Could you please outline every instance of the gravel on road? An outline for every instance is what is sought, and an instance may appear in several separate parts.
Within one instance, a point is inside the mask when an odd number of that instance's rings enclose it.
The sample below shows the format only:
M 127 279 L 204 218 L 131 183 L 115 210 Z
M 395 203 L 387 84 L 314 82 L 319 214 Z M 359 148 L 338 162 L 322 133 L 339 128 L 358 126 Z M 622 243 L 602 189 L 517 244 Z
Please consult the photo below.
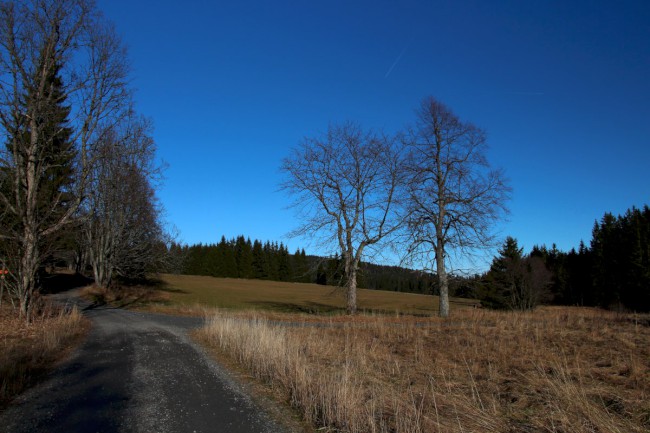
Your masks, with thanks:
M 90 308 L 78 299 L 70 298 L 68 302 L 80 303 L 94 325 L 86 340 L 70 359 L 58 367 L 41 383 L 17 398 L 0 416 L 0 431 L 9 433 L 32 432 L 88 432 L 123 433 L 230 432 L 234 433 L 283 432 L 290 430 L 267 415 L 233 378 L 188 337 L 188 331 L 200 327 L 204 319 L 170 316 L 106 308 Z

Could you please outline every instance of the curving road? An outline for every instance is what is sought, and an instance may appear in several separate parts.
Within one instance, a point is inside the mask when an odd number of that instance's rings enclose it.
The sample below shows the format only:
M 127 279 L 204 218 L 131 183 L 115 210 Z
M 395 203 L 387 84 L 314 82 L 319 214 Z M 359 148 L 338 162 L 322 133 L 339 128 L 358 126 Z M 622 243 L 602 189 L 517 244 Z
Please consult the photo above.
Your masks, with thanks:
M 86 314 L 92 319 L 93 327 L 87 339 L 73 357 L 58 368 L 42 383 L 17 398 L 12 405 L 0 414 L 0 431 L 13 433 L 26 432 L 101 432 L 105 433 L 132 432 L 153 433 L 198 432 L 284 432 L 289 430 L 275 422 L 258 407 L 227 374 L 187 337 L 187 331 L 202 325 L 202 319 L 176 317 L 111 309 L 86 309 Z

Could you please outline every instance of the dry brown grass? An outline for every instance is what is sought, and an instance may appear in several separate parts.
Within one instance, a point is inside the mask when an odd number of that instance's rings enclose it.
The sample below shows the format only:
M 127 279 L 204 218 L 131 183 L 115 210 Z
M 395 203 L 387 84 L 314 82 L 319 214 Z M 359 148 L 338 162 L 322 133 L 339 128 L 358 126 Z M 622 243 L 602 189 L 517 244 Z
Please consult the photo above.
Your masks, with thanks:
M 306 323 L 301 326 L 281 324 L 277 313 L 272 320 L 257 313 L 218 312 L 211 320 L 202 337 L 273 388 L 307 420 L 324 431 L 369 432 L 650 432 L 650 318 L 579 308 L 542 308 L 533 313 L 505 313 L 467 309 L 453 311 L 452 320 L 394 317 L 320 318 L 320 324 Z M 285 319 L 291 323 L 300 316 L 292 316 Z
M 66 311 L 46 303 L 31 323 L 27 323 L 17 315 L 15 310 L 5 303 L 0 309 L 0 408 L 7 404 L 12 398 L 32 384 L 66 354 L 89 328 L 89 322 L 76 308 Z

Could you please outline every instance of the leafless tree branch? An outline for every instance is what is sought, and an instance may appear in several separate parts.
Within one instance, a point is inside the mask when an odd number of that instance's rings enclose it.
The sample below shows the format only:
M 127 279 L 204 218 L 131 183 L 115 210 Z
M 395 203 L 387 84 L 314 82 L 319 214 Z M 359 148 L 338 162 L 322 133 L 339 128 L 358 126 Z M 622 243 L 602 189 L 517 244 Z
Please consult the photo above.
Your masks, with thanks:
M 404 143 L 408 149 L 408 158 L 405 168 L 409 174 L 408 203 L 408 239 L 406 255 L 411 262 L 423 263 L 425 267 L 436 270 L 440 289 L 440 316 L 447 317 L 449 312 L 447 265 L 452 251 L 470 253 L 474 250 L 493 246 L 492 224 L 507 213 L 506 204 L 510 191 L 502 171 L 491 169 L 485 156 L 486 146 L 485 132 L 470 123 L 463 122 L 446 106 L 433 98 L 425 98 L 417 111 L 417 121 L 405 136 Z
M 344 264 L 344 278 L 347 295 L 347 310 L 349 314 L 355 314 L 357 307 L 356 295 L 358 270 L 361 259 L 368 248 L 376 246 L 396 232 L 400 226 L 402 216 L 398 211 L 398 189 L 403 186 L 402 173 L 399 169 L 401 156 L 392 139 L 370 132 L 365 132 L 357 124 L 347 123 L 339 126 L 332 126 L 323 137 L 305 139 L 283 163 L 282 169 L 287 178 L 281 187 L 295 198 L 294 206 L 303 222 L 292 234 L 302 236 L 319 237 L 323 245 L 333 247 L 333 252 L 342 257 Z

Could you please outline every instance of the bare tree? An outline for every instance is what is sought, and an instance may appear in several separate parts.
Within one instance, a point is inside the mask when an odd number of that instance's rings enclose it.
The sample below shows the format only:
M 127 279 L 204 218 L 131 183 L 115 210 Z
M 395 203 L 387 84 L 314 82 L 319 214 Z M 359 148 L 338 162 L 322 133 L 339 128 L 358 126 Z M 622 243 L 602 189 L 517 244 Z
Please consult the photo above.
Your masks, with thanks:
M 127 112 L 130 99 L 126 83 L 126 68 L 123 48 L 113 30 L 94 9 L 94 3 L 89 0 L 25 0 L 1 2 L 0 7 L 0 124 L 7 146 L 1 153 L 0 202 L 3 206 L 1 238 L 6 251 L 10 252 L 12 293 L 19 299 L 21 313 L 29 320 L 31 301 L 37 289 L 36 273 L 47 253 L 46 242 L 71 222 L 82 200 L 90 165 L 89 151 L 109 124 L 114 122 Z M 54 144 L 60 131 L 53 127 L 51 109 L 63 101 L 70 103 L 68 120 L 59 122 L 60 128 L 70 129 L 69 140 L 73 143 L 75 188 L 44 195 L 50 173 L 60 164 Z M 57 89 L 52 91 L 55 80 Z
M 417 112 L 417 122 L 405 135 L 405 143 L 408 149 L 408 162 L 405 167 L 409 175 L 409 240 L 408 255 L 410 259 L 421 263 L 430 270 L 436 272 L 440 291 L 439 315 L 446 318 L 449 314 L 449 288 L 447 268 L 450 264 L 450 252 L 467 253 L 482 248 L 492 246 L 493 237 L 490 232 L 491 225 L 507 212 L 505 203 L 509 196 L 510 189 L 507 185 L 502 170 L 491 170 L 485 156 L 486 146 L 485 132 L 470 123 L 463 122 L 445 105 L 431 97 L 423 100 Z
M 114 127 L 107 131 L 92 152 L 94 164 L 89 181 L 90 187 L 83 209 L 83 239 L 93 270 L 95 284 L 101 287 L 109 287 L 114 275 L 132 278 L 142 278 L 165 256 L 167 249 L 160 246 L 168 242 L 160 219 L 160 211 L 155 194 L 154 184 L 160 177 L 161 169 L 155 163 L 155 146 L 150 134 L 151 124 L 143 118 L 133 118 L 118 127 Z
M 399 155 L 391 139 L 364 131 L 357 125 L 349 123 L 339 126 L 331 126 L 323 137 L 305 139 L 283 163 L 282 170 L 287 176 L 282 188 L 295 196 L 294 206 L 304 223 L 292 233 L 299 236 L 319 237 L 325 247 L 333 247 L 335 255 L 340 255 L 344 265 L 344 285 L 346 289 L 348 314 L 354 314 L 357 309 L 357 274 L 363 254 L 380 243 L 396 231 L 400 223 L 396 203 L 401 180 Z
M 512 272 L 516 275 L 514 279 L 518 284 L 511 286 L 509 301 L 510 308 L 524 311 L 533 309 L 542 303 L 548 301 L 550 297 L 550 292 L 549 288 L 552 281 L 552 274 L 546 267 L 543 261 L 540 257 L 530 257 L 530 255 L 514 266 Z

